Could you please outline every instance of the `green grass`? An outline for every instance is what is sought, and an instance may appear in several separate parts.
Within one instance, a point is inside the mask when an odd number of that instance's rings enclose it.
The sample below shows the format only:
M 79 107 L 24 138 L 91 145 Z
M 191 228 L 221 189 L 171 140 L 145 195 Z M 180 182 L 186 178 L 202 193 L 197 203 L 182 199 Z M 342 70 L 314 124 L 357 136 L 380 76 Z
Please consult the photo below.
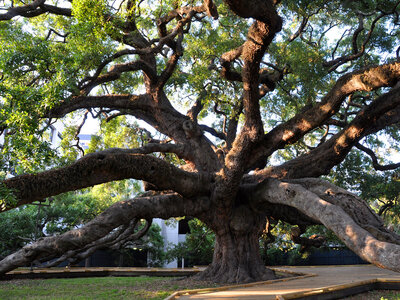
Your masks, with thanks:
M 175 278 L 151 277 L 101 277 L 97 278 L 52 279 L 21 280 L 0 281 L 0 299 L 72 299 L 76 300 L 87 299 L 163 299 L 177 290 L 196 288 L 209 287 L 202 284 L 198 284 L 184 280 L 178 280 Z
M 390 290 L 374 290 L 366 293 L 364 293 L 348 297 L 342 299 L 351 300 L 399 300 L 400 298 L 400 291 Z

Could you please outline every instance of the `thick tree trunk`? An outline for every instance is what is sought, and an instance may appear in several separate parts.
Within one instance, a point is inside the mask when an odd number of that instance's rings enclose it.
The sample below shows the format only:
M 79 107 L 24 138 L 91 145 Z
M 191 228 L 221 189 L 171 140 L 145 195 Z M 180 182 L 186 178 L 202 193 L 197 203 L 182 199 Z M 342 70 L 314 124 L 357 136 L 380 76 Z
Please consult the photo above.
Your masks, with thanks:
M 265 216 L 254 213 L 246 206 L 240 206 L 234 210 L 233 214 L 219 214 L 211 225 L 216 234 L 216 239 L 212 264 L 203 272 L 198 277 L 204 280 L 210 280 L 222 283 L 240 283 L 267 280 L 276 278 L 273 271 L 266 268 L 261 258 L 259 250 L 259 238 L 265 225 Z

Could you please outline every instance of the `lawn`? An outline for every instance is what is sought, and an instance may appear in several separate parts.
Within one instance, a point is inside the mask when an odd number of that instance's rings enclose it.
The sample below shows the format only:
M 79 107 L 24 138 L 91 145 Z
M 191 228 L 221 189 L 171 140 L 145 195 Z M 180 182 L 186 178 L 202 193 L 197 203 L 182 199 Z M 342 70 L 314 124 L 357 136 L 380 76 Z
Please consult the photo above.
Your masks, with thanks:
M 100 277 L 96 278 L 53 279 L 41 279 L 0 281 L 0 299 L 75 299 L 73 300 L 85 299 L 163 299 L 177 290 L 192 289 L 210 287 L 215 287 L 215 284 L 206 282 L 198 282 L 188 279 L 157 277 Z
M 400 298 L 400 291 L 390 290 L 374 290 L 369 292 L 356 295 L 348 297 L 342 299 L 349 300 L 399 300 Z

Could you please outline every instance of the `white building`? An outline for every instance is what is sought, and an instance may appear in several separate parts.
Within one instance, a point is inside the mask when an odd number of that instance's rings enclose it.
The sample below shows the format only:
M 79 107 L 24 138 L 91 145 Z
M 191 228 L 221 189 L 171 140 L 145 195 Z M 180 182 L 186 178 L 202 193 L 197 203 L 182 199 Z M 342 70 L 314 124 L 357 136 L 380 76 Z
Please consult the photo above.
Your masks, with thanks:
M 189 231 L 187 220 L 185 219 L 178 221 L 173 221 L 156 218 L 157 219 L 153 219 L 153 224 L 157 224 L 161 229 L 161 234 L 163 238 L 165 247 L 164 245 L 165 250 L 170 246 L 176 245 L 181 242 L 185 242 L 186 238 L 186 235 Z M 175 260 L 171 262 L 164 265 L 164 267 L 169 268 L 177 268 L 182 266 L 182 261 Z
M 61 122 L 57 122 L 51 125 L 50 124 L 49 133 L 49 141 L 52 145 L 55 148 L 59 146 L 62 139 L 62 134 L 61 134 L 64 128 L 64 126 Z

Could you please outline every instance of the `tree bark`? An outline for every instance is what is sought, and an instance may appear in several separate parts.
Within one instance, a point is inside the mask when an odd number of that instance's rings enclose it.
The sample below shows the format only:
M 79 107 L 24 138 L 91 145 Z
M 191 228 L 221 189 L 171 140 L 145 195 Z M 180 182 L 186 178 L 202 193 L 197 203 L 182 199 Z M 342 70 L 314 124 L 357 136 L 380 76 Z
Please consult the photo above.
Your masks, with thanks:
M 105 211 L 94 219 L 80 228 L 69 231 L 61 235 L 46 237 L 24 247 L 0 261 L 0 276 L 14 269 L 28 264 L 35 261 L 43 261 L 58 257 L 70 251 L 78 250 L 103 238 L 115 228 L 122 225 L 130 223 L 132 219 L 137 218 L 149 219 L 158 217 L 166 219 L 170 217 L 187 216 L 204 212 L 209 209 L 209 201 L 205 198 L 185 199 L 177 194 L 169 194 L 147 197 L 142 197 L 115 203 Z
M 313 179 L 308 189 L 299 184 L 283 182 L 273 179 L 268 179 L 258 186 L 254 196 L 255 205 L 262 206 L 262 202 L 277 203 L 294 207 L 316 221 L 321 223 L 326 227 L 331 230 L 353 251 L 365 260 L 378 266 L 400 272 L 400 240 L 398 235 L 390 232 L 383 229 L 377 217 L 361 201 L 357 201 L 356 196 L 353 195 L 321 180 Z M 353 219 L 353 215 L 362 216 L 360 219 Z M 307 186 L 309 183 L 303 182 Z M 355 201 L 358 205 L 353 205 Z M 320 184 L 316 184 L 318 180 Z M 327 200 L 323 199 L 327 196 Z M 348 197 L 352 198 L 348 201 Z
M 215 217 L 210 225 L 213 229 L 216 235 L 213 259 L 212 263 L 205 271 L 198 275 L 198 278 L 205 280 L 210 280 L 223 283 L 239 283 L 268 280 L 276 278 L 273 271 L 266 268 L 264 263 L 261 258 L 259 250 L 259 238 L 266 223 L 266 216 L 252 211 L 248 205 L 241 205 L 234 209 L 233 212 L 223 211 Z

